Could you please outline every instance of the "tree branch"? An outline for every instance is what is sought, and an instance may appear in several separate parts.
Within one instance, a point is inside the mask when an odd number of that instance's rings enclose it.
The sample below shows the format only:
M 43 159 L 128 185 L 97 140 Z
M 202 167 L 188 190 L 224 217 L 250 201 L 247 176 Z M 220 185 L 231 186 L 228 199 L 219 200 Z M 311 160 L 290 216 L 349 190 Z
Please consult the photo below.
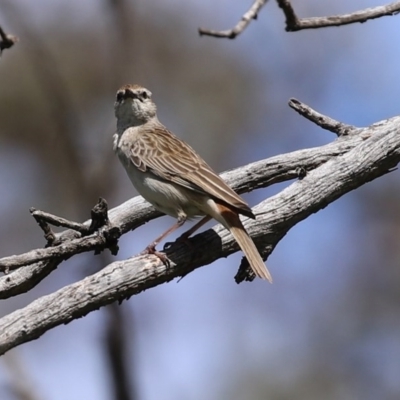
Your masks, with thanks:
M 298 18 L 289 0 L 277 0 L 278 5 L 283 11 L 286 18 L 286 31 L 291 32 L 307 29 L 314 29 L 326 27 L 339 26 L 355 23 L 363 23 L 368 20 L 382 17 L 395 15 L 400 12 L 400 1 L 396 1 L 383 6 L 369 8 L 352 13 L 332 16 L 315 17 L 307 18 Z M 255 0 L 249 10 L 243 15 L 241 19 L 233 29 L 219 31 L 201 28 L 197 29 L 201 37 L 204 35 L 219 38 L 223 38 L 234 39 L 245 30 L 250 23 L 252 19 L 257 19 L 258 14 L 262 8 L 266 4 L 268 0 Z
M 284 12 L 286 19 L 286 31 L 294 32 L 304 29 L 313 29 L 325 27 L 340 26 L 355 23 L 365 23 L 367 20 L 379 18 L 383 16 L 389 16 L 398 14 L 400 11 L 400 1 L 393 2 L 384 6 L 380 6 L 354 12 L 354 13 L 332 16 L 305 18 L 298 18 L 291 4 L 290 0 L 277 0 L 278 5 Z
M 312 170 L 332 158 L 345 153 L 359 144 L 363 141 L 363 130 L 353 128 L 349 131 L 355 134 L 321 147 L 296 151 L 291 153 L 276 156 L 269 159 L 258 161 L 243 167 L 226 172 L 222 175 L 223 179 L 239 193 L 249 192 L 256 189 L 266 187 L 276 183 L 298 178 L 300 174 Z M 35 286 L 59 265 L 64 260 L 75 254 L 96 249 L 100 250 L 107 247 L 107 241 L 103 234 L 94 234 L 84 237 L 78 237 L 77 232 L 69 230 L 57 235 L 57 241 L 63 245 L 41 249 L 36 249 L 20 255 L 5 257 L 0 260 L 0 269 L 5 270 L 11 270 L 25 266 L 19 272 L 15 271 L 5 276 L 0 278 L 0 298 L 4 299 L 25 292 Z M 109 211 L 109 215 L 111 227 L 116 227 L 123 234 L 135 229 L 152 219 L 159 217 L 161 214 L 142 198 L 138 196 Z
M 97 254 L 108 247 L 115 256 L 118 252 L 117 242 L 122 233 L 119 228 L 110 224 L 107 213 L 108 209 L 106 201 L 100 198 L 96 206 L 92 209 L 91 214 L 92 217 L 90 225 L 87 223 L 81 224 L 67 220 L 63 218 L 31 208 L 31 213 L 44 231 L 48 243 L 45 249 L 36 249 L 22 254 L 0 259 L 0 267 L 6 274 L 10 271 L 35 262 L 56 259 L 62 261 L 67 259 L 73 255 L 92 250 Z M 66 240 L 62 244 L 62 238 L 58 238 L 50 230 L 48 223 L 52 223 L 53 225 L 66 227 L 76 231 L 76 235 L 80 234 L 84 237 Z M 51 232 L 52 239 L 48 240 Z
M 206 35 L 207 36 L 212 36 L 218 38 L 226 38 L 233 39 L 244 31 L 250 23 L 252 19 L 257 19 L 258 14 L 262 7 L 266 4 L 268 0 L 255 0 L 253 4 L 249 10 L 243 15 L 241 19 L 234 28 L 227 30 L 222 31 L 210 30 L 202 28 L 198 29 L 200 36 Z
M 157 257 L 149 255 L 138 256 L 122 261 L 113 262 L 100 271 L 78 282 L 65 287 L 56 292 L 38 299 L 27 306 L 0 319 L 0 355 L 14 347 L 39 337 L 51 328 L 71 321 L 112 302 L 125 299 L 142 291 L 187 274 L 197 268 L 211 263 L 220 257 L 226 257 L 238 250 L 238 246 L 228 231 L 219 225 L 192 238 L 190 247 L 176 243 L 166 251 L 171 263 L 167 268 Z M 300 160 L 302 155 L 314 153 L 314 159 L 326 159 L 316 168 L 307 172 L 303 179 L 296 181 L 280 193 L 265 200 L 253 209 L 257 220 L 244 219 L 244 225 L 263 254 L 267 256 L 292 227 L 312 214 L 322 209 L 346 193 L 370 181 L 391 171 L 400 161 L 400 117 L 395 117 L 359 130 L 360 135 L 356 136 L 351 135 L 340 138 L 331 144 L 317 149 L 298 151 L 295 159 L 292 154 L 286 155 L 287 159 Z M 259 163 L 264 165 L 264 170 L 245 174 L 249 166 L 224 174 L 228 181 L 232 181 L 233 175 L 237 175 L 236 187 L 249 189 L 257 187 L 266 180 L 262 177 L 271 165 L 271 160 L 285 157 L 279 156 Z M 140 198 L 136 198 L 109 213 L 110 219 L 115 221 L 127 212 L 127 204 L 142 204 L 141 215 L 145 208 Z M 281 166 L 274 165 L 275 176 L 294 177 L 296 162 L 288 169 L 288 162 L 283 167 L 286 171 L 283 175 L 278 173 Z M 130 215 L 129 219 L 122 217 L 121 229 L 125 231 L 130 227 L 139 223 L 140 219 Z M 333 148 L 336 143 L 336 156 L 323 154 L 329 147 Z M 274 181 L 275 177 L 271 173 L 269 182 Z M 153 214 L 147 207 L 147 214 Z M 249 183 L 245 185 L 246 177 Z
M 42 249 L 36 249 L 20 255 L 5 257 L 0 260 L 0 267 L 3 271 L 25 267 L 0 278 L 0 299 L 11 297 L 25 292 L 33 288 L 55 269 L 63 261 L 76 254 L 87 251 L 99 251 L 110 246 L 107 240 L 107 228 L 114 227 L 119 234 L 124 234 L 161 215 L 152 206 L 139 196 L 109 211 L 110 225 L 98 233 L 97 232 L 85 237 L 79 237 L 77 232 L 69 230 L 57 235 L 57 243 L 61 242 L 61 246 L 55 246 Z M 248 165 L 222 174 L 223 179 L 239 193 L 249 192 L 258 188 L 266 187 L 276 183 L 298 178 L 303 178 L 305 174 L 331 159 L 347 152 L 360 144 L 368 135 L 369 129 L 361 129 L 348 126 L 348 135 L 327 145 L 315 148 L 296 151 L 291 153 L 276 156 L 269 159 L 258 161 Z M 384 124 L 392 124 L 390 120 Z M 302 107 L 307 107 L 303 103 Z
M 353 131 L 354 133 L 354 127 L 340 122 L 319 113 L 303 103 L 296 99 L 292 98 L 289 102 L 289 106 L 296 111 L 302 116 L 326 130 L 328 130 L 336 134 L 338 137 L 349 134 Z

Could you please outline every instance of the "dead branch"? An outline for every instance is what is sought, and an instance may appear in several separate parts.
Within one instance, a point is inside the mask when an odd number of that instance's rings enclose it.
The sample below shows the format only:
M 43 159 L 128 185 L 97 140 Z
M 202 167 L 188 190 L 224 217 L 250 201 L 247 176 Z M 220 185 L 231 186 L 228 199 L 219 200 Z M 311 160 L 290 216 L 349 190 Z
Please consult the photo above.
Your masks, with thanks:
M 291 32 L 307 29 L 314 29 L 326 27 L 339 26 L 355 23 L 363 23 L 369 20 L 379 18 L 385 16 L 397 15 L 400 11 L 400 1 L 396 1 L 383 6 L 373 7 L 347 14 L 319 17 L 299 18 L 292 7 L 290 0 L 277 0 L 278 5 L 282 10 L 286 18 L 286 31 Z M 257 19 L 258 14 L 262 8 L 266 4 L 268 0 L 255 0 L 253 4 L 247 12 L 243 15 L 241 19 L 233 29 L 219 31 L 200 28 L 198 30 L 200 37 L 204 35 L 219 38 L 223 38 L 234 39 L 246 29 L 250 23 L 252 19 Z
M 61 261 L 68 259 L 73 255 L 92 250 L 97 254 L 108 247 L 115 256 L 118 252 L 117 242 L 121 234 L 120 229 L 110 224 L 107 213 L 108 209 L 106 201 L 100 197 L 98 204 L 92 209 L 91 213 L 92 217 L 90 225 L 86 224 L 81 224 L 31 208 L 31 213 L 44 231 L 47 244 L 46 249 L 36 249 L 22 254 L 0 259 L 0 269 L 7 274 L 12 270 L 40 261 L 52 259 L 57 259 Z M 77 232 L 77 238 L 68 240 L 63 243 L 62 239 L 53 234 L 49 228 L 48 223 L 69 228 Z M 48 240 L 51 232 L 52 240 Z
M 226 38 L 233 39 L 244 31 L 253 19 L 257 19 L 258 14 L 262 7 L 266 4 L 268 0 L 255 0 L 253 4 L 249 10 L 243 15 L 241 19 L 234 28 L 228 30 L 220 31 L 212 30 L 201 28 L 198 29 L 200 36 L 206 35 L 207 36 L 211 36 L 219 38 Z
M 293 226 L 350 191 L 393 170 L 400 161 L 400 116 L 371 125 L 366 128 L 351 128 L 349 134 L 336 139 L 333 143 L 314 149 L 302 150 L 255 163 L 224 174 L 224 178 L 240 192 L 252 190 L 278 181 L 295 178 L 299 166 L 305 166 L 306 173 L 279 194 L 265 200 L 253 208 L 257 220 L 244 220 L 245 227 L 253 238 L 263 255 L 267 257 L 278 243 Z M 18 345 L 39 337 L 51 328 L 71 321 L 112 302 L 125 299 L 142 291 L 187 274 L 194 270 L 237 251 L 238 247 L 229 232 L 220 226 L 211 229 L 192 238 L 190 247 L 177 243 L 168 248 L 166 252 L 171 262 L 168 268 L 156 256 L 148 255 L 137 256 L 126 260 L 113 262 L 100 271 L 82 280 L 36 300 L 27 306 L 0 319 L 0 355 Z M 136 198 L 109 212 L 110 221 L 118 226 L 123 233 L 157 215 L 141 198 Z M 26 269 L 20 269 L 3 278 L 7 278 Z M 140 215 L 134 215 L 137 206 Z M 240 275 L 238 282 L 246 278 Z M 63 235 L 67 237 L 70 233 L 66 231 Z M 283 163 L 277 164 L 278 159 Z
M 326 27 L 339 26 L 355 23 L 363 23 L 369 20 L 379 18 L 385 16 L 390 16 L 398 14 L 400 11 L 400 1 L 396 1 L 386 5 L 366 9 L 354 12 L 354 13 L 331 16 L 304 18 L 298 18 L 291 4 L 290 0 L 277 0 L 279 6 L 284 12 L 286 19 L 286 31 L 292 32 L 307 29 L 314 29 Z
M 86 236 L 76 231 L 69 230 L 57 235 L 55 243 L 62 243 L 59 245 L 33 250 L 23 254 L 0 258 L 0 268 L 4 271 L 18 269 L 7 275 L 0 278 L 0 298 L 4 299 L 28 291 L 35 286 L 57 267 L 60 263 L 76 254 L 88 251 L 94 251 L 98 252 L 113 245 L 118 235 L 126 233 L 161 215 L 152 206 L 139 196 L 109 211 L 110 224 Z M 237 169 L 222 174 L 223 178 L 239 193 L 249 192 L 258 188 L 266 187 L 276 183 L 298 178 L 302 178 L 309 172 L 330 160 L 344 154 L 359 145 L 369 136 L 365 132 L 369 130 L 347 126 L 347 135 L 324 146 L 310 149 L 301 150 L 259 161 Z M 318 113 L 318 118 L 313 121 L 323 127 L 328 125 L 330 118 Z M 317 112 L 296 100 L 297 107 L 307 111 L 309 115 Z M 41 213 L 35 210 L 34 215 Z M 85 222 L 85 226 L 89 226 L 89 222 Z
M 349 134 L 355 130 L 353 126 L 342 123 L 324 115 L 319 113 L 303 103 L 294 98 L 289 101 L 289 106 L 296 111 L 301 115 L 312 122 L 324 129 L 335 133 L 338 137 Z
M 349 150 L 363 140 L 360 130 L 354 127 L 347 126 L 348 133 L 353 133 L 352 138 L 343 143 L 336 142 L 317 148 L 298 151 L 259 161 L 223 174 L 223 178 L 239 193 L 249 192 L 255 189 L 296 178 L 299 174 L 298 170 L 310 171 L 330 159 Z M 0 260 L 0 267 L 3 271 L 12 270 L 41 261 L 58 259 L 62 261 L 79 252 L 83 252 L 106 247 L 106 239 L 93 230 L 89 230 L 89 222 L 82 224 L 69 221 L 64 218 L 54 216 L 48 213 L 33 209 L 31 214 L 37 219 L 48 222 L 56 226 L 62 226 L 72 229 L 57 235 L 57 243 L 63 243 L 63 246 L 51 246 L 44 249 L 36 249 L 20 255 L 5 257 Z M 148 221 L 162 215 L 139 196 L 110 211 L 110 226 L 120 228 L 122 234 L 135 229 Z M 332 119 L 316 112 L 301 102 L 292 100 L 290 104 L 297 104 L 297 110 L 302 109 L 302 115 L 318 115 L 318 117 L 311 120 L 323 127 L 327 127 Z

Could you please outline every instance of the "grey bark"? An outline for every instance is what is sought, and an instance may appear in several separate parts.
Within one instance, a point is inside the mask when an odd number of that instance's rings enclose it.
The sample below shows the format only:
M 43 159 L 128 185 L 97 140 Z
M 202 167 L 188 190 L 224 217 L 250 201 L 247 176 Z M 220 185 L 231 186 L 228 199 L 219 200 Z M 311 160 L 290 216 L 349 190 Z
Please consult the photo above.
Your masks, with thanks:
M 278 194 L 265 200 L 252 209 L 258 219 L 244 221 L 245 226 L 266 258 L 277 244 L 293 226 L 350 191 L 391 171 L 400 161 L 400 117 L 395 117 L 364 128 L 347 128 L 345 133 L 331 143 L 317 148 L 302 150 L 260 161 L 225 173 L 223 178 L 240 193 L 291 179 L 300 178 Z M 187 274 L 197 268 L 210 264 L 218 258 L 227 257 L 239 249 L 228 231 L 217 226 L 192 238 L 190 247 L 183 244 L 177 244 L 166 250 L 171 263 L 168 268 L 157 257 L 149 255 L 138 256 L 125 260 L 113 262 L 100 271 L 80 281 L 34 301 L 27 306 L 0 319 L 0 354 L 40 336 L 51 328 L 71 321 L 112 302 L 125 299 L 142 291 Z M 68 240 L 73 236 L 69 230 L 60 235 L 65 241 L 59 249 L 63 256 L 54 256 L 57 247 L 27 253 L 0 260 L 0 265 L 15 262 L 19 265 L 28 265 L 0 278 L 0 296 L 5 298 L 29 289 L 55 268 L 66 256 L 70 257 L 78 252 L 92 249 L 88 241 L 95 247 L 103 240 L 100 235 Z M 139 196 L 110 211 L 110 221 L 125 233 L 160 215 Z

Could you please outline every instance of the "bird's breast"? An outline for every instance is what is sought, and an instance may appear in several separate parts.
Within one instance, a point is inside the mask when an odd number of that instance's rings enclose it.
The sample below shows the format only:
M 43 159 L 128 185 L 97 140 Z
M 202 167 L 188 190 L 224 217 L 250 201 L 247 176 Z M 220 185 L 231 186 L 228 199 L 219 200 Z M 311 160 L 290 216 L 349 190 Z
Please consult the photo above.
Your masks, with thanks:
M 148 169 L 144 171 L 138 169 L 132 161 L 131 156 L 132 147 L 135 142 L 134 138 L 125 131 L 122 136 L 114 135 L 114 150 L 125 169 L 132 183 L 138 192 L 149 202 L 160 211 L 170 216 L 177 217 L 183 213 L 189 218 L 205 215 L 201 210 L 204 200 L 202 196 L 189 189 L 177 184 L 163 179 L 158 176 Z M 133 132 L 128 133 L 133 134 Z

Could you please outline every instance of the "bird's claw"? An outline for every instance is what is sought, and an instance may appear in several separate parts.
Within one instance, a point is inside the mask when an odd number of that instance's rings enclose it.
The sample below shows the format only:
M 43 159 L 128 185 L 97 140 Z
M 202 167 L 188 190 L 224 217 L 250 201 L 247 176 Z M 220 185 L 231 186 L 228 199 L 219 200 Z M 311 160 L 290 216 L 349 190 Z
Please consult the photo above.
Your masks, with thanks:
M 139 254 L 143 255 L 152 254 L 159 258 L 163 263 L 166 267 L 169 267 L 170 266 L 170 262 L 168 258 L 165 253 L 158 251 L 155 249 L 155 245 L 153 244 L 149 245 Z

